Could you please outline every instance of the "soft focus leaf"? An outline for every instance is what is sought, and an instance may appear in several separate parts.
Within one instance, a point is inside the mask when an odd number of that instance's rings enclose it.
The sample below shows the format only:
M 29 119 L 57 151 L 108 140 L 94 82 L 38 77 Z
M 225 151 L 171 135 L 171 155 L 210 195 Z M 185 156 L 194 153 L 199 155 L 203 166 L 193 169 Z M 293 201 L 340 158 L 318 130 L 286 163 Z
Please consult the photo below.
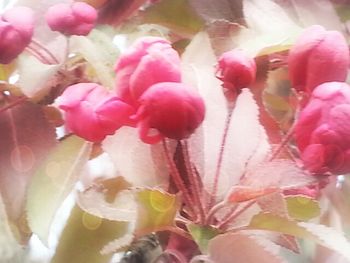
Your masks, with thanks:
M 105 263 L 110 262 L 112 255 L 101 255 L 100 250 L 109 242 L 118 237 L 124 236 L 127 232 L 127 228 L 128 224 L 123 222 L 111 221 L 92 215 L 83 211 L 77 206 L 75 206 L 72 211 L 58 244 L 55 254 L 51 262 L 54 263 L 70 262 L 79 263 Z
M 227 233 L 218 236 L 213 239 L 209 242 L 209 252 L 210 258 L 216 263 L 231 263 L 234 258 L 234 262 L 249 262 L 272 263 L 276 263 L 285 262 L 278 254 L 278 248 L 270 243 L 263 242 L 250 236 L 239 233 Z
M 219 19 L 223 19 L 232 22 L 242 22 L 243 15 L 242 8 L 242 0 L 218 0 L 214 1 L 208 0 L 189 0 L 189 1 L 194 9 L 206 22 L 210 23 L 214 21 Z
M 186 49 L 182 57 L 183 65 L 183 81 L 198 90 L 205 102 L 206 110 L 205 118 L 203 123 L 189 139 L 189 150 L 191 159 L 199 173 L 203 177 L 204 185 L 207 189 L 211 189 L 215 172 L 217 162 L 221 146 L 221 139 L 225 125 L 225 118 L 227 114 L 227 110 L 226 101 L 222 89 L 220 81 L 215 76 L 215 70 L 214 65 L 217 63 L 216 58 L 211 47 L 209 38 L 207 34 L 203 32 L 196 35 Z
M 216 229 L 212 227 L 208 226 L 201 226 L 199 225 L 191 224 L 187 226 L 187 227 L 192 237 L 199 247 L 201 252 L 203 253 L 207 253 L 209 241 L 215 237 L 216 236 L 220 234 L 220 232 Z
M 91 150 L 91 144 L 76 136 L 72 136 L 63 140 L 50 154 L 44 163 L 39 168 L 33 178 L 28 193 L 26 208 L 27 211 L 29 224 L 33 232 L 38 235 L 42 242 L 46 244 L 51 223 L 56 212 L 56 211 L 72 189 L 75 183 L 78 179 L 82 168 L 87 161 Z
M 29 231 L 26 226 L 26 218 L 24 213 L 25 199 L 28 185 L 35 171 L 51 149 L 53 148 L 56 142 L 54 128 L 46 119 L 41 107 L 28 102 L 25 102 L 12 108 L 0 113 L 0 129 L 1 133 L 0 140 L 0 190 L 8 215 L 10 221 L 16 229 L 15 232 L 27 235 Z
M 237 41 L 239 47 L 246 51 L 248 54 L 255 55 L 259 53 L 266 55 L 278 51 L 286 50 L 293 44 L 301 29 L 295 22 L 291 20 L 283 8 L 270 0 L 252 0 L 250 1 L 243 1 L 243 7 L 244 15 L 248 28 L 247 30 L 241 32 L 241 33 Z
M 117 26 L 127 19 L 137 11 L 147 0 L 107 0 L 104 5 L 103 5 L 99 11 L 99 23 L 103 23 L 110 24 L 116 26 Z
M 61 65 L 50 65 L 44 64 L 39 61 L 35 58 L 31 56 L 21 55 L 18 60 L 18 72 L 19 78 L 16 84 L 20 87 L 21 91 L 27 96 L 31 98 L 35 97 L 35 98 L 39 99 L 46 95 L 50 91 L 51 85 L 49 85 L 49 81 L 53 78 L 58 71 Z
M 245 201 L 278 191 L 280 189 L 291 189 L 309 185 L 316 182 L 316 178 L 307 172 L 298 167 L 294 162 L 288 160 L 284 160 L 277 160 L 265 162 L 248 171 L 245 176 L 238 185 L 232 187 L 229 195 L 228 200 L 232 202 L 238 202 Z
M 305 221 L 307 221 L 320 215 L 320 207 L 317 201 L 308 197 L 304 196 L 288 196 L 290 197 L 286 197 L 286 201 L 288 210 L 288 213 L 290 217 L 296 220 Z
M 286 218 L 275 215 L 268 213 L 262 213 L 253 217 L 251 222 L 249 228 L 255 229 L 268 230 L 291 235 L 301 238 L 306 238 L 335 251 L 349 260 L 350 260 L 350 244 L 348 240 L 340 233 L 331 228 L 321 225 L 311 223 L 299 222 L 293 221 Z
M 189 5 L 189 0 L 162 0 L 161 2 L 155 5 L 152 5 L 144 11 L 143 16 L 145 21 L 143 22 L 163 25 L 180 34 L 192 34 L 197 32 L 203 27 L 203 23 L 201 19 L 195 14 Z
M 129 232 L 124 235 L 119 236 L 108 243 L 101 249 L 101 254 L 107 254 L 121 250 L 130 245 L 134 238 L 133 230 L 134 231 L 137 213 L 137 205 L 134 199 L 134 195 L 132 191 L 127 189 L 131 186 L 123 177 L 117 176 L 109 179 L 103 178 L 97 178 L 92 185 L 82 192 L 79 193 L 77 201 L 80 208 L 86 212 L 99 218 L 108 220 L 128 223 Z
M 323 1 L 315 0 L 304 1 L 302 0 L 289 0 L 281 3 L 287 8 L 288 7 L 294 11 L 296 18 L 304 27 L 308 27 L 316 24 L 324 26 L 327 30 L 335 30 L 342 31 L 343 29 L 340 19 L 337 14 L 332 3 L 328 0 L 321 0 Z
M 90 33 L 89 37 L 75 36 L 71 38 L 71 51 L 76 53 L 80 53 L 88 62 L 95 72 L 96 76 L 98 80 L 102 85 L 111 89 L 114 87 L 114 75 L 113 68 L 118 55 L 117 47 L 113 45 L 111 37 L 99 30 L 95 29 Z
M 136 193 L 136 199 L 138 206 L 138 217 L 136 227 L 136 235 L 142 235 L 157 231 L 168 229 L 169 227 L 174 226 L 174 218 L 180 207 L 181 202 L 178 196 L 157 190 L 141 190 Z
M 102 146 L 105 152 L 107 152 L 115 165 L 117 171 L 130 183 L 134 186 L 143 187 L 160 187 L 165 189 L 168 185 L 169 174 L 162 148 L 160 144 L 150 145 L 143 143 L 138 137 L 136 129 L 128 127 L 123 127 L 116 132 L 114 136 L 108 136 L 103 142 Z
M 77 202 L 83 210 L 91 214 L 110 220 L 129 222 L 135 222 L 137 214 L 137 206 L 134 199 L 134 194 L 131 190 L 127 190 L 130 185 L 125 181 L 123 177 L 118 177 L 109 179 L 96 181 L 92 186 L 82 192 L 79 193 Z
M 247 89 L 243 89 L 242 93 L 238 96 L 229 128 L 227 132 L 227 141 L 224 147 L 224 153 L 221 172 L 219 180 L 219 186 L 222 190 L 222 193 L 226 193 L 233 185 L 237 184 L 247 170 L 255 170 L 256 166 L 265 160 L 270 151 L 270 147 L 265 130 L 261 125 L 259 121 L 259 110 L 251 92 Z

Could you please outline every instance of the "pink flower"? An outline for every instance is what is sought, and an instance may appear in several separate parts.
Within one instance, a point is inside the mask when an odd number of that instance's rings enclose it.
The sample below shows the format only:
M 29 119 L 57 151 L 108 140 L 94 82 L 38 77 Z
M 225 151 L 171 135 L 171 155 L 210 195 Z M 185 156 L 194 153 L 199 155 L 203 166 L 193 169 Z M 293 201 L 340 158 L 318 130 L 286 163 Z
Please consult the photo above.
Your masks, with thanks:
M 140 98 L 140 106 L 135 119 L 138 120 L 139 134 L 141 139 L 146 143 L 150 143 L 151 144 L 159 142 L 164 137 L 179 140 L 189 137 L 202 122 L 204 120 L 205 108 L 204 101 L 199 95 L 184 84 L 171 82 L 164 82 L 162 83 L 158 83 L 150 87 Z M 156 129 L 156 134 L 150 135 L 149 134 L 150 127 Z
M 349 65 L 349 53 L 348 46 L 345 39 L 342 34 L 336 31 L 327 31 L 322 27 L 317 24 L 306 29 L 299 38 L 296 43 L 290 51 L 288 60 L 289 70 L 289 74 L 292 85 L 297 91 L 305 91 L 310 94 L 315 87 L 325 82 L 336 81 L 345 81 Z
M 336 174 L 346 173 L 350 171 L 350 128 L 349 124 L 350 120 L 350 85 L 340 82 L 328 82 L 316 87 L 309 102 L 302 111 L 295 127 L 295 134 L 297 145 L 301 153 L 301 157 L 305 165 L 311 172 L 318 173 L 330 172 Z
M 107 135 L 111 135 L 123 125 L 130 125 L 131 123 L 129 116 L 134 113 L 133 108 L 119 99 L 118 97 L 114 96 L 103 87 L 94 83 L 80 83 L 68 87 L 58 99 L 58 103 L 60 108 L 65 111 L 65 119 L 67 127 L 74 133 L 83 138 L 89 141 L 98 142 L 104 139 Z
M 253 58 L 251 58 L 245 55 L 244 52 L 238 49 L 233 49 L 233 50 L 226 52 L 222 54 L 218 61 L 217 78 L 223 81 L 223 87 L 229 90 L 233 91 L 238 92 L 242 89 L 247 87 L 252 84 L 255 80 L 256 74 L 256 64 Z
M 152 85 L 160 82 L 180 82 L 181 78 L 180 59 L 178 53 L 173 49 L 168 41 L 164 39 L 156 37 L 145 37 L 140 39 L 129 48 L 129 50 L 122 55 L 117 63 L 115 68 L 116 74 L 116 86 L 118 95 L 124 100 L 132 104 L 137 104 L 137 101 L 142 94 Z
M 88 35 L 93 28 L 97 18 L 97 11 L 91 6 L 86 3 L 82 2 L 75 2 L 71 4 L 62 3 L 51 6 L 47 11 L 45 17 L 48 24 L 51 30 L 59 32 L 66 35 Z
M 20 54 L 30 42 L 33 34 L 34 24 L 34 19 L 33 12 L 30 8 L 24 7 L 16 7 L 11 9 L 4 13 L 0 19 L 0 63 L 4 64 L 8 64 Z

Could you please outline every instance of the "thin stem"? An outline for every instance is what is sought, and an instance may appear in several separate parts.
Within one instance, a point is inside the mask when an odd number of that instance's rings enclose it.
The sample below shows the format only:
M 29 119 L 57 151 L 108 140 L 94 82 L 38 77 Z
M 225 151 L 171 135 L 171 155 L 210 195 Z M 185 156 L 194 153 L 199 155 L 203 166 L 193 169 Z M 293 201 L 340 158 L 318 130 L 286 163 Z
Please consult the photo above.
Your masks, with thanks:
M 210 224 L 210 221 L 211 223 L 213 217 L 215 214 L 216 213 L 220 210 L 226 206 L 226 201 L 225 200 L 218 203 L 210 209 L 208 214 L 206 218 L 206 224 Z
M 59 64 L 59 60 L 53 55 L 51 51 L 50 51 L 43 45 L 38 41 L 34 39 L 33 40 L 32 38 L 31 43 L 35 45 L 41 49 L 43 51 L 52 59 L 54 65 L 55 64 Z
M 37 58 L 40 61 L 45 64 L 51 64 L 49 60 L 34 48 L 30 46 L 28 46 L 24 49 L 27 51 L 33 56 Z
M 295 126 L 294 124 L 289 130 L 285 137 L 284 137 L 282 141 L 279 145 L 278 148 L 274 151 L 269 160 L 269 161 L 273 161 L 281 152 L 285 147 L 291 139 L 294 134 L 294 130 Z
M 194 209 L 194 204 L 192 199 L 188 192 L 188 191 L 184 183 L 173 159 L 171 155 L 166 142 L 165 139 L 162 140 L 163 144 L 163 148 L 165 155 L 167 161 L 170 169 L 170 173 L 175 184 L 179 191 L 183 192 L 184 201 L 188 207 L 190 211 L 193 216 L 196 216 Z
M 228 224 L 239 216 L 250 207 L 257 202 L 254 200 L 249 202 L 244 206 L 237 212 L 236 213 L 234 212 L 229 216 L 225 219 L 220 222 L 217 226 L 219 228 L 225 228 L 227 225 Z
M 25 101 L 26 100 L 28 99 L 24 96 L 23 96 L 18 99 L 12 102 L 11 102 L 5 106 L 0 109 L 0 114 L 9 109 Z
M 215 203 L 216 199 L 219 177 L 221 171 L 224 152 L 226 142 L 229 128 L 233 114 L 234 104 L 232 104 L 229 108 L 229 112 L 227 117 L 226 120 L 224 131 L 222 139 L 220 146 L 219 156 L 214 178 L 214 182 L 212 190 L 210 194 L 208 206 L 209 210 L 213 205 Z
M 195 174 L 192 164 L 191 165 L 188 149 L 188 145 L 186 141 L 183 141 L 183 143 L 180 142 L 182 146 L 184 160 L 186 169 L 190 184 L 190 189 L 191 189 L 195 204 L 199 211 L 200 223 L 204 223 L 205 217 L 204 207 L 200 196 L 200 189 L 197 176 Z

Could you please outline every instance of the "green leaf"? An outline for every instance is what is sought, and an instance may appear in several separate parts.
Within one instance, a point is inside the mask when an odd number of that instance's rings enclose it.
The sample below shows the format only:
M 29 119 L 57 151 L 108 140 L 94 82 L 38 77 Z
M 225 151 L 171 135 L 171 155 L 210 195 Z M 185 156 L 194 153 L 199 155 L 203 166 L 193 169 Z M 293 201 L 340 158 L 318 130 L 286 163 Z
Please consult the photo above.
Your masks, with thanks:
M 317 201 L 308 197 L 304 196 L 291 196 L 286 198 L 286 202 L 289 216 L 295 220 L 306 221 L 316 217 L 320 215 L 320 207 Z
M 78 206 L 75 206 L 72 211 L 61 237 L 54 256 L 51 263 L 74 262 L 75 263 L 105 263 L 109 262 L 113 254 L 107 255 L 102 255 L 100 252 L 105 245 L 118 237 L 125 235 L 127 232 L 128 223 L 106 220 L 82 211 Z
M 138 216 L 136 228 L 136 235 L 142 235 L 153 232 L 166 229 L 169 227 L 174 226 L 174 219 L 176 214 L 179 209 L 180 205 L 180 200 L 178 196 L 157 190 L 145 189 L 147 190 L 141 190 L 136 193 L 136 199 L 138 206 Z
M 62 141 L 51 153 L 43 164 L 39 168 L 33 178 L 29 189 L 26 207 L 28 216 L 29 225 L 34 233 L 36 233 L 43 242 L 46 243 L 51 223 L 56 211 L 72 189 L 79 176 L 80 170 L 87 161 L 91 151 L 91 144 L 76 136 L 71 136 Z
M 287 234 L 301 238 L 305 238 L 309 239 L 338 253 L 350 261 L 350 244 L 348 240 L 344 236 L 344 235 L 331 228 L 321 225 L 311 223 L 299 222 L 293 221 L 284 217 L 279 216 L 269 213 L 261 213 L 254 216 L 249 224 L 248 228 L 256 230 L 258 229 L 263 230 L 268 230 L 285 234 Z
M 220 234 L 219 230 L 215 228 L 208 226 L 202 226 L 194 224 L 191 224 L 187 226 L 187 227 L 194 240 L 198 245 L 202 253 L 207 253 L 209 241 L 215 237 L 216 236 Z
M 178 1 L 170 0 L 164 0 L 159 3 L 151 6 L 144 11 L 144 23 L 150 23 L 159 24 L 167 27 L 177 32 L 182 33 L 189 34 L 193 34 L 199 31 L 204 25 L 203 21 L 195 14 L 189 5 L 188 0 L 176 0 Z

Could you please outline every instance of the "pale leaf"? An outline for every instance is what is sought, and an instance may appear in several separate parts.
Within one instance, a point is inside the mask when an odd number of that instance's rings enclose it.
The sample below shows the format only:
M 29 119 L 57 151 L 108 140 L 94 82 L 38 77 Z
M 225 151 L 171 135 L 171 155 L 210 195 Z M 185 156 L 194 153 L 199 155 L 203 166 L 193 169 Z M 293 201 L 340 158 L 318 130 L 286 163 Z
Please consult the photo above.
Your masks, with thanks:
M 205 187 L 210 187 L 212 184 L 218 159 L 222 137 L 225 125 L 225 120 L 227 113 L 226 101 L 222 90 L 221 83 L 215 76 L 215 70 L 216 58 L 210 44 L 209 36 L 206 33 L 202 32 L 195 36 L 185 51 L 182 57 L 183 65 L 183 81 L 188 84 L 197 89 L 205 102 L 206 110 L 205 118 L 203 123 L 189 139 L 189 149 L 191 160 L 195 165 L 199 173 L 203 178 Z
M 268 161 L 261 164 L 250 170 L 248 170 L 246 174 L 239 184 L 232 187 L 228 199 L 232 202 L 238 202 L 252 199 L 283 189 L 291 189 L 309 185 L 318 181 L 316 178 L 307 172 L 298 167 L 294 162 L 287 160 L 280 160 Z
M 255 170 L 256 166 L 265 160 L 270 151 L 270 147 L 265 130 L 264 129 L 259 122 L 259 110 L 251 92 L 247 89 L 243 89 L 236 102 L 230 125 L 227 134 L 226 144 L 224 147 L 224 152 L 221 171 L 219 179 L 219 193 L 225 194 L 232 186 L 238 183 L 242 175 L 248 170 Z
M 46 95 L 50 90 L 50 85 L 46 85 L 52 77 L 59 71 L 60 65 L 52 65 L 44 64 L 39 61 L 34 57 L 25 55 L 21 55 L 18 60 L 18 70 L 19 78 L 16 84 L 20 87 L 21 91 L 28 97 L 32 98 L 33 97 L 38 97 L 40 98 Z
M 94 70 L 97 78 L 102 85 L 111 89 L 114 87 L 114 75 L 113 68 L 118 55 L 118 49 L 114 46 L 112 42 L 112 38 L 102 31 L 94 29 L 88 37 L 79 36 L 75 36 L 71 37 L 71 52 L 79 53 L 87 60 Z
M 271 243 L 263 242 L 251 236 L 238 233 L 228 233 L 217 236 L 209 242 L 209 253 L 210 257 L 214 262 L 219 263 L 230 263 L 234 260 L 236 262 L 249 262 L 272 263 L 278 263 L 285 262 L 278 254 L 278 248 Z
M 134 186 L 143 187 L 160 187 L 162 188 L 167 187 L 169 175 L 162 148 L 160 144 L 150 145 L 143 143 L 138 137 L 137 130 L 129 127 L 123 127 L 116 132 L 114 136 L 108 136 L 103 142 L 102 146 L 104 151 L 108 153 L 116 167 L 116 170 L 129 182 Z
M 291 20 L 283 8 L 270 0 L 253 0 L 249 1 L 244 1 L 243 6 L 244 16 L 249 29 L 242 31 L 238 39 L 238 46 L 247 52 L 248 54 L 255 55 L 259 53 L 263 54 L 267 54 L 288 49 L 292 43 L 293 44 L 301 29 L 295 22 Z
M 321 0 L 323 1 L 315 0 L 310 0 L 306 1 L 302 0 L 290 0 L 286 2 L 290 2 L 297 15 L 297 19 L 301 22 L 304 27 L 308 27 L 316 24 L 324 26 L 327 30 L 335 30 L 342 31 L 344 27 L 343 26 L 337 13 L 332 3 L 328 0 Z
M 42 242 L 47 243 L 48 234 L 50 229 L 50 226 L 56 211 L 72 189 L 79 176 L 81 170 L 87 161 L 91 151 L 91 144 L 86 142 L 82 139 L 75 136 L 71 136 L 62 141 L 51 153 L 43 164 L 39 168 L 33 178 L 30 187 L 28 191 L 26 209 L 27 211 L 29 224 L 33 232 L 38 235 Z
M 118 192 L 112 202 L 107 202 L 105 194 L 106 189 L 102 189 L 99 191 L 96 189 L 92 188 L 79 193 L 77 202 L 82 209 L 87 212 L 96 216 L 110 220 L 129 222 L 133 222 L 136 220 L 137 206 L 135 202 L 133 193 L 129 190 L 125 190 Z

